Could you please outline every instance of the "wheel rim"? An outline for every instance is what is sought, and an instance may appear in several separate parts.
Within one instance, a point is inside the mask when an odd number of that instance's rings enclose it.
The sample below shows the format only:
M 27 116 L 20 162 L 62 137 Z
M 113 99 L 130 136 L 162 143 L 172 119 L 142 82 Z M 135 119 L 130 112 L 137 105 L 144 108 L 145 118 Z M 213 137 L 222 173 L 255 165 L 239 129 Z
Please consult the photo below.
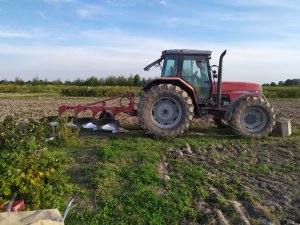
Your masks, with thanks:
M 257 108 L 252 108 L 248 109 L 243 113 L 241 118 L 241 122 L 244 128 L 249 131 L 255 133 L 253 132 L 258 132 L 262 130 L 267 124 L 267 119 L 266 112 L 261 109 Z
M 169 129 L 174 127 L 179 123 L 182 116 L 182 108 L 178 101 L 172 98 L 160 98 L 153 103 L 151 107 L 151 118 L 154 124 L 158 127 L 164 129 Z

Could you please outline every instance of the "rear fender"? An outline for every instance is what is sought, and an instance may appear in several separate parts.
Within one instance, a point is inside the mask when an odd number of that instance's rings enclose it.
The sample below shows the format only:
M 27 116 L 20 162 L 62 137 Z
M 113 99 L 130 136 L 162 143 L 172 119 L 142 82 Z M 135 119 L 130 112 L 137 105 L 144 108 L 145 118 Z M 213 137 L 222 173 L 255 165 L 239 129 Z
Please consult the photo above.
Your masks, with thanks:
M 225 114 L 224 118 L 229 121 L 232 117 L 233 111 L 237 104 L 242 100 L 248 98 L 246 97 L 257 96 L 255 93 L 246 93 L 244 94 L 239 96 L 234 99 L 227 108 Z
M 173 77 L 171 78 L 166 78 L 156 79 L 147 84 L 143 89 L 145 92 L 154 86 L 156 86 L 162 84 L 171 84 L 177 86 L 178 86 L 187 92 L 187 93 L 192 100 L 194 107 L 194 113 L 198 115 L 200 114 L 198 103 L 198 99 L 195 91 L 193 87 L 182 79 L 178 77 Z

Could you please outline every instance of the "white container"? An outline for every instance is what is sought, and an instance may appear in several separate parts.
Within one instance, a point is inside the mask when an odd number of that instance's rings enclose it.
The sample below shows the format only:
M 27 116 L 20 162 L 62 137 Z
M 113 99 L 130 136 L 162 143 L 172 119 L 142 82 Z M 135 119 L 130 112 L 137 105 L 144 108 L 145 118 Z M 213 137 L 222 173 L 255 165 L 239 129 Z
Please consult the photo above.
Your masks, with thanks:
M 275 124 L 274 133 L 284 137 L 290 136 L 292 133 L 291 125 L 291 121 L 290 119 L 280 118 L 279 120 L 278 118 Z

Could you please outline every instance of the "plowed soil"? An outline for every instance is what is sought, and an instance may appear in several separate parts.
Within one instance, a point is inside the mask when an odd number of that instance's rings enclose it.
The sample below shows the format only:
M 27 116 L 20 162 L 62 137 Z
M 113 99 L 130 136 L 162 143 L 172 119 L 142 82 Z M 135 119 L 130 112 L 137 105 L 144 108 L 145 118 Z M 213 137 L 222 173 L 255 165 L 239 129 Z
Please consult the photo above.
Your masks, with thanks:
M 15 114 L 20 116 L 21 119 L 25 121 L 29 118 L 38 119 L 42 118 L 43 116 L 47 116 L 58 115 L 58 106 L 64 104 L 74 105 L 75 104 L 84 104 L 93 102 L 99 100 L 99 98 L 92 98 L 54 97 L 29 97 L 25 98 L 21 97 L 14 97 L 5 98 L 0 96 L 0 104 L 1 110 L 0 117 L 0 121 L 3 121 L 6 116 Z M 292 120 L 292 126 L 295 128 L 300 128 L 300 100 L 270 100 L 270 102 L 274 107 L 277 114 L 278 118 L 286 118 Z M 129 125 L 138 125 L 138 121 L 136 117 L 131 117 L 126 114 L 120 114 L 116 117 L 124 126 Z M 212 124 L 212 119 L 195 119 L 194 123 L 199 124 L 207 123 Z M 79 116 L 91 116 L 91 113 L 87 112 L 79 114 Z M 118 101 L 115 101 L 111 104 L 118 104 Z

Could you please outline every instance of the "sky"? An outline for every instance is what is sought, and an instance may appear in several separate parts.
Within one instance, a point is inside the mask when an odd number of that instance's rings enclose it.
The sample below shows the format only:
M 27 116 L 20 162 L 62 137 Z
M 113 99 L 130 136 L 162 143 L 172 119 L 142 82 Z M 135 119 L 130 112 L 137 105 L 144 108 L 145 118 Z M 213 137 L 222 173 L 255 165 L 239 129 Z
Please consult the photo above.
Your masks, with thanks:
M 26 81 L 35 78 L 53 80 L 74 80 L 78 78 L 85 79 L 91 76 L 101 77 L 139 74 L 144 77 L 156 77 L 161 75 L 159 69 L 152 69 L 148 72 L 143 71 L 144 67 L 160 57 L 162 51 L 168 49 L 190 49 L 209 50 L 213 51 L 211 64 L 217 64 L 220 54 L 227 48 L 227 54 L 224 59 L 223 74 L 224 80 L 231 81 L 244 81 L 262 83 L 276 82 L 300 77 L 300 0 L 164 0 L 0 0 L 0 79 L 14 80 L 18 77 Z

